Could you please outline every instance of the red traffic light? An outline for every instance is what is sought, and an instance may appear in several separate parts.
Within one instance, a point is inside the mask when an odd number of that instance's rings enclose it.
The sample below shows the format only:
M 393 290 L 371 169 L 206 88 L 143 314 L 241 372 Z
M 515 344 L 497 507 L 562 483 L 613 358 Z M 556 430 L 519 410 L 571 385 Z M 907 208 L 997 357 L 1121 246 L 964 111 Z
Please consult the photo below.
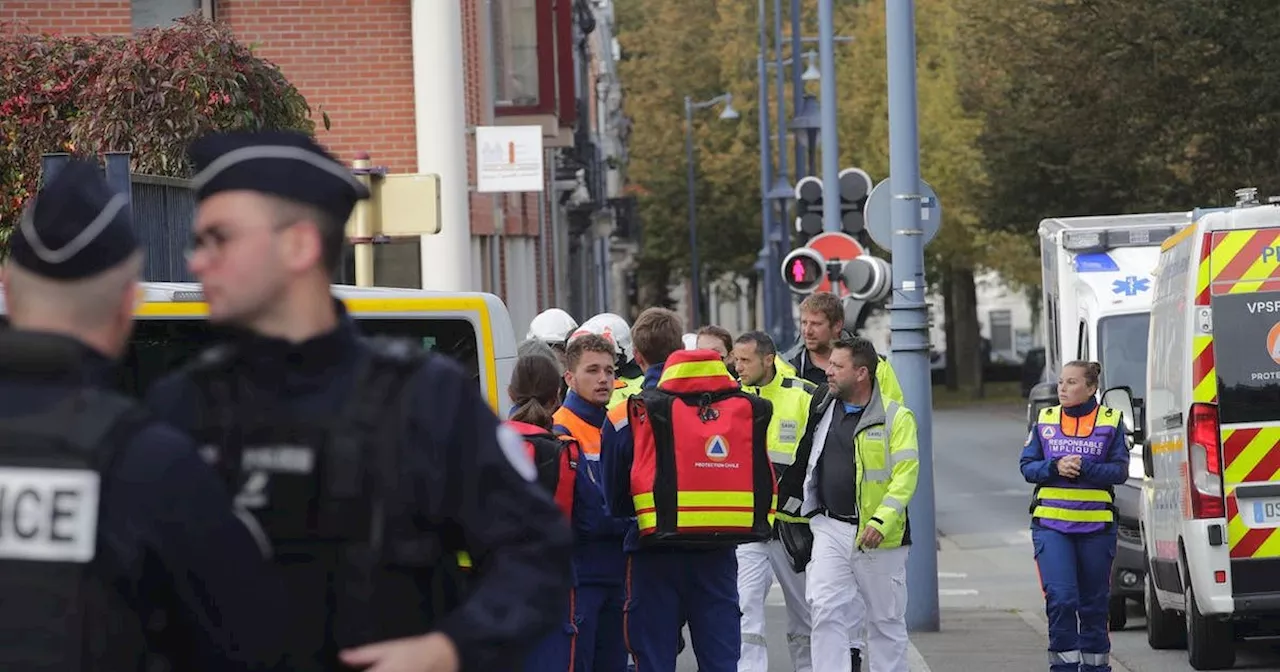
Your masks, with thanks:
M 826 274 L 826 262 L 820 254 L 809 248 L 798 248 L 787 255 L 782 264 L 781 270 L 784 282 L 794 293 L 807 294 L 814 292 L 824 282 Z

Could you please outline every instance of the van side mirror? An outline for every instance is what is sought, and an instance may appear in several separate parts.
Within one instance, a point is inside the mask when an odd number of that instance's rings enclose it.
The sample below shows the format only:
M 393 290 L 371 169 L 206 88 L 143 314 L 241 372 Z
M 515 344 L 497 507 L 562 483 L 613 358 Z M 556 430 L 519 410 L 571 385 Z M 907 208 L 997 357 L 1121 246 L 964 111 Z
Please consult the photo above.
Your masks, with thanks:
M 1126 426 L 1126 433 L 1137 443 L 1143 443 L 1143 434 L 1141 413 L 1143 406 L 1141 399 L 1134 399 L 1130 388 L 1125 386 L 1108 389 L 1102 396 L 1102 405 L 1112 408 L 1120 412 Z

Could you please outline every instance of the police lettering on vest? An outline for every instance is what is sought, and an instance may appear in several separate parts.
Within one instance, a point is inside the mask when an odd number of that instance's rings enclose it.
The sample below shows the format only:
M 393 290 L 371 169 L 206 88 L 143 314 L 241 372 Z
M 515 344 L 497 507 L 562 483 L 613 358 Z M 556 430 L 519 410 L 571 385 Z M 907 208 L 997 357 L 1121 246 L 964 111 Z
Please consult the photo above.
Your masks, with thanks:
M 0 467 L 0 559 L 86 563 L 94 558 L 98 515 L 99 476 L 96 472 L 85 470 Z
M 768 401 L 742 391 L 717 354 L 703 349 L 674 352 L 668 359 L 658 386 L 628 399 L 628 415 L 634 438 L 634 454 L 630 480 L 641 545 L 658 546 L 716 547 L 769 539 L 776 506 L 776 481 L 766 445 L 772 410 Z
M 1050 481 L 1036 487 L 1030 509 L 1034 521 L 1043 527 L 1061 532 L 1081 534 L 1103 531 L 1115 521 L 1114 493 L 1111 487 L 1102 488 L 1090 487 L 1054 474 Z M 1062 429 L 1062 406 L 1054 406 L 1041 411 L 1036 431 L 1039 436 L 1046 459 L 1058 459 L 1072 455 L 1079 455 L 1083 462 L 1105 462 L 1112 442 L 1118 429 L 1120 414 L 1107 407 L 1099 406 L 1091 413 L 1076 420 L 1079 433 L 1087 432 L 1086 436 L 1068 436 Z

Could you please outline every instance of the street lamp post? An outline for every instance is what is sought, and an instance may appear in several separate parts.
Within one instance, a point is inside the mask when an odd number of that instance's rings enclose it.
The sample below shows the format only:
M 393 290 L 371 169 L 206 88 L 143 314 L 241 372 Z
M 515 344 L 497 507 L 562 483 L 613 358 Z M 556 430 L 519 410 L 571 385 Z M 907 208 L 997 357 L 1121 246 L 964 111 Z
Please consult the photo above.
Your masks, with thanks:
M 691 322 L 690 329 L 695 331 L 700 325 L 700 305 L 701 301 L 700 278 L 700 265 L 698 251 L 696 211 L 695 172 L 693 140 L 693 112 L 723 103 L 724 107 L 719 118 L 723 120 L 737 119 L 739 115 L 732 105 L 732 94 L 726 93 L 706 101 L 695 102 L 690 95 L 685 97 L 685 117 L 688 205 L 688 223 L 690 247 Z

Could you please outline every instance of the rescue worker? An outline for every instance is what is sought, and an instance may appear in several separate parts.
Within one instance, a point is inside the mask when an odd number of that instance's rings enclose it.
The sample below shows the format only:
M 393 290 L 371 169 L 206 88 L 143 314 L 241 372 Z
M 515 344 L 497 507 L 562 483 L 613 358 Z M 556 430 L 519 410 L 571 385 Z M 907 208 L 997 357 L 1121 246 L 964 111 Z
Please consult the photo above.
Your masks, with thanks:
M 535 483 L 536 471 L 517 433 L 501 424 L 457 363 L 423 351 L 416 342 L 363 340 L 341 302 L 332 297 L 330 281 L 343 256 L 345 221 L 367 190 L 309 136 L 293 132 L 219 133 L 196 140 L 189 151 L 197 172 L 191 181 L 198 202 L 189 265 L 201 283 L 211 322 L 229 328 L 234 336 L 152 387 L 147 398 L 156 413 L 192 433 L 270 541 L 293 608 L 288 646 L 294 652 L 290 670 L 329 670 L 342 663 L 379 670 L 402 669 L 410 662 L 425 669 L 504 669 L 519 664 L 531 648 L 562 621 L 571 585 L 571 534 L 553 500 Z M 463 586 L 455 559 L 459 551 L 469 551 L 476 571 Z
M 636 523 L 628 532 L 624 548 L 627 552 L 625 626 L 627 644 L 639 672 L 668 672 L 675 669 L 680 625 L 687 620 L 700 672 L 736 672 L 741 647 L 735 545 L 769 538 L 776 488 L 764 438 L 772 415 L 769 402 L 743 392 L 714 352 L 703 350 L 683 351 L 681 318 L 669 309 L 651 308 L 643 312 L 632 327 L 637 362 L 646 369 L 644 390 L 621 407 L 611 410 L 602 437 L 601 459 L 610 511 L 617 517 L 636 517 Z
M 640 391 L 644 375 L 644 371 L 635 361 L 630 327 L 625 319 L 613 313 L 601 313 L 591 318 L 583 326 L 587 331 L 601 335 L 612 341 L 618 349 L 618 359 L 615 376 L 615 389 L 609 404 L 610 408 L 622 404 L 626 399 Z
M 843 335 L 854 337 L 853 333 L 845 331 L 844 310 L 840 298 L 829 292 L 818 292 L 808 296 L 800 304 L 800 324 L 802 335 L 802 345 L 789 353 L 788 363 L 796 373 L 790 374 L 810 381 L 821 387 L 827 384 L 827 365 L 832 343 Z M 885 356 L 880 355 L 877 370 L 877 384 L 884 398 L 905 405 L 903 393 L 895 372 Z
M 787 610 L 787 640 L 793 668 L 797 672 L 811 672 L 809 611 L 805 596 L 805 575 L 795 569 L 776 528 L 770 541 L 740 545 L 737 550 L 739 603 L 741 611 L 742 653 L 738 668 L 739 672 L 768 672 L 768 659 L 765 635 L 765 601 L 775 578 L 781 587 Z M 744 391 L 758 395 L 772 403 L 773 415 L 768 431 L 768 454 L 779 478 L 794 462 L 796 448 L 805 431 L 815 386 L 807 380 L 784 376 L 775 370 L 776 348 L 772 339 L 762 331 L 752 331 L 739 336 L 732 350 Z M 795 522 L 808 525 L 807 519 L 797 518 Z
M 564 356 L 566 344 L 569 337 L 579 326 L 577 321 L 567 312 L 558 308 L 550 308 L 540 313 L 531 321 L 530 326 L 526 339 L 537 339 L 552 347 L 560 360 L 561 366 L 565 365 Z
M 709 325 L 700 328 L 696 334 L 695 349 L 710 349 L 720 354 L 730 374 L 736 376 L 735 363 L 732 354 L 734 346 L 732 335 L 725 329 L 717 325 Z
M 616 353 L 615 344 L 598 334 L 579 333 L 570 338 L 566 354 L 569 367 L 564 376 L 570 392 L 554 416 L 555 432 L 572 437 L 582 446 L 589 484 L 596 485 L 593 499 L 580 501 L 575 517 L 575 563 L 578 585 L 575 601 L 578 627 L 578 644 L 574 667 L 581 672 L 625 672 L 627 665 L 627 653 L 623 641 L 623 582 L 625 569 L 622 542 L 631 521 L 610 516 L 604 503 L 600 465 L 601 426 L 606 422 L 606 406 L 612 394 Z
M 1121 412 L 1097 404 L 1100 364 L 1076 360 L 1063 367 L 1058 383 L 1059 405 L 1041 410 L 1036 428 L 1029 432 L 1019 463 L 1025 480 L 1036 485 L 1031 506 L 1033 547 L 1045 597 L 1049 639 L 1048 656 L 1050 671 L 1110 672 L 1108 612 L 1111 570 L 1117 543 L 1113 487 L 1127 481 L 1129 456 Z
M 907 672 L 906 562 L 912 536 L 906 508 L 916 489 L 919 465 L 915 417 L 908 408 L 884 398 L 877 388 L 875 369 L 881 363 L 873 345 L 864 338 L 836 340 L 830 353 L 827 393 L 816 396 L 803 439 L 797 449 L 796 462 L 807 468 L 786 470 L 779 486 L 779 514 L 810 517 L 813 540 L 812 557 L 806 569 L 806 594 L 810 608 L 813 668 L 825 672 L 848 672 L 853 668 L 847 645 L 852 624 L 850 605 L 859 595 L 865 604 L 870 672 Z
M 579 445 L 575 441 L 560 439 L 553 431 L 553 414 L 560 405 L 559 391 L 561 379 L 555 354 L 549 346 L 543 345 L 546 354 L 535 352 L 519 357 L 513 372 L 508 393 L 516 405 L 507 424 L 523 437 L 529 455 L 538 468 L 539 481 L 548 492 L 554 496 L 566 520 L 574 520 L 579 488 L 594 485 L 585 474 L 580 484 L 577 475 L 584 467 Z M 527 657 L 523 667 L 524 672 L 574 672 L 577 646 L 577 587 L 571 589 L 568 607 L 558 628 L 553 629 Z M 603 510 L 603 497 L 597 493 L 594 503 Z
M 0 669 L 15 672 L 80 672 L 90 670 L 265 670 L 281 664 L 282 598 L 251 532 L 233 512 L 231 499 L 188 437 L 148 415 L 141 404 L 116 392 L 117 364 L 130 338 L 143 256 L 133 232 L 127 195 L 113 194 L 95 162 L 76 159 L 66 163 L 29 204 L 12 234 L 3 282 L 10 328 L 0 334 L 0 488 L 7 492 L 0 557 L 0 620 L 6 643 L 0 650 Z

